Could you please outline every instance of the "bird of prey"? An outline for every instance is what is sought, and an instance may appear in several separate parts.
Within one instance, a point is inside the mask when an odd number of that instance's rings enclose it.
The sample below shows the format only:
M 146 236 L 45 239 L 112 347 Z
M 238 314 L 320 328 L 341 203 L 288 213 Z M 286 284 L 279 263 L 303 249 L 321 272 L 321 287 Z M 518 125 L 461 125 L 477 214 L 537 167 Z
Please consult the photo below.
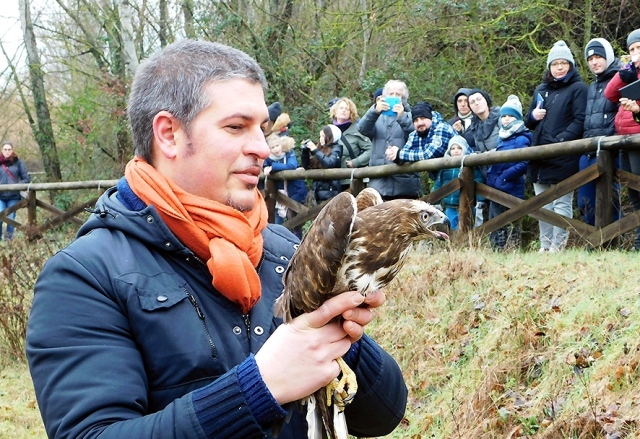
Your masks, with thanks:
M 344 191 L 329 201 L 316 218 L 293 256 L 283 277 L 284 288 L 283 293 L 276 301 L 274 313 L 287 323 L 300 314 L 314 311 L 325 301 L 346 291 L 358 291 L 363 295 L 383 288 L 395 277 L 403 265 L 414 241 L 432 237 L 439 239 L 448 239 L 445 233 L 431 229 L 434 225 L 448 222 L 447 217 L 432 205 L 418 200 L 401 199 L 383 202 L 376 189 L 367 188 L 356 197 Z M 343 377 L 300 402 L 307 404 L 308 438 L 347 438 L 346 423 L 342 413 L 346 404 L 350 403 L 357 389 L 355 375 L 342 359 L 338 358 Z M 329 406 L 333 403 L 333 417 L 329 412 Z

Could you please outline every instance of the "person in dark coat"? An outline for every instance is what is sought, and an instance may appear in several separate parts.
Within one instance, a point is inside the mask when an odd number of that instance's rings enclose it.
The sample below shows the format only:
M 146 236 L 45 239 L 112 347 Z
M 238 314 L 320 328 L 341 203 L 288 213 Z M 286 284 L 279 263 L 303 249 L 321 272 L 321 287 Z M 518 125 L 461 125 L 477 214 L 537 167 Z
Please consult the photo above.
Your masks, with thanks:
M 522 105 L 518 97 L 514 95 L 510 95 L 500 111 L 499 130 L 499 139 L 496 151 L 508 151 L 531 146 L 532 135 L 523 123 Z M 487 172 L 487 185 L 520 199 L 524 199 L 525 187 L 525 176 L 527 168 L 527 160 L 518 162 L 498 163 L 490 165 Z M 501 250 L 508 248 L 518 248 L 520 244 L 520 223 L 516 222 L 505 226 L 495 231 L 490 234 L 490 241 L 494 249 Z M 489 218 L 491 219 L 507 211 L 508 208 L 494 201 L 490 201 L 489 212 Z
M 30 177 L 23 162 L 18 157 L 15 152 L 11 142 L 4 142 L 2 149 L 2 155 L 0 155 L 0 185 L 11 184 L 26 183 L 30 182 Z M 18 203 L 22 198 L 19 191 L 4 191 L 0 193 L 0 213 Z M 7 223 L 5 240 L 10 240 L 13 238 L 14 226 Z M 14 220 L 16 216 L 16 211 L 6 216 L 10 219 Z M 0 239 L 2 239 L 2 222 L 0 222 Z
M 127 107 L 136 152 L 116 186 L 107 190 L 74 241 L 47 261 L 36 283 L 26 338 L 26 351 L 39 409 L 49 438 L 182 438 L 273 438 L 273 427 L 283 425 L 277 439 L 307 438 L 308 427 L 305 415 L 295 409 L 288 412 L 291 404 L 325 386 L 341 372 L 335 359 L 342 356 L 358 377 L 359 390 L 344 413 L 350 435 L 361 437 L 387 436 L 403 420 L 408 391 L 397 363 L 364 332 L 372 317 L 370 308 L 381 306 L 386 299 L 380 291 L 364 297 L 356 291 L 341 292 L 313 312 L 301 314 L 285 325 L 274 313 L 274 305 L 283 288 L 283 275 L 300 241 L 283 226 L 267 223 L 267 207 L 257 187 L 262 163 L 270 154 L 263 131 L 268 112 L 264 99 L 267 83 L 258 63 L 242 51 L 217 43 L 184 39 L 167 46 L 137 67 Z
M 301 159 L 304 169 L 328 169 L 341 167 L 342 151 L 342 146 L 338 141 L 341 137 L 341 130 L 333 124 L 324 126 L 319 135 L 319 141 L 318 145 L 311 141 L 305 141 L 302 146 Z M 316 202 L 320 203 L 329 199 L 341 192 L 342 188 L 339 180 L 314 179 L 311 185 L 311 189 Z
M 615 135 L 615 117 L 618 110 L 618 104 L 608 100 L 604 94 L 607 85 L 620 68 L 620 60 L 616 58 L 611 44 L 605 38 L 596 38 L 589 41 L 585 47 L 585 58 L 594 79 L 588 88 L 587 103 L 585 114 L 584 129 L 583 137 L 586 138 Z M 577 204 L 583 221 L 588 224 L 595 225 L 596 182 L 592 181 L 580 187 L 577 193 Z M 583 170 L 597 162 L 596 151 L 580 156 L 579 170 Z M 619 185 L 614 183 L 614 199 L 611 205 L 615 222 L 620 216 Z M 618 168 L 620 161 L 617 155 L 614 159 L 614 165 Z
M 467 88 L 459 88 L 453 99 L 454 117 L 448 120 L 448 123 L 456 130 L 457 134 L 464 137 L 471 149 L 475 151 L 475 140 L 472 132 L 470 128 L 473 120 L 474 114 L 470 109 L 468 96 L 473 89 Z
M 542 83 L 534 90 L 533 97 L 525 122 L 526 126 L 533 131 L 533 145 L 543 145 L 568 141 L 582 138 L 587 100 L 587 88 L 575 66 L 573 55 L 564 41 L 560 40 L 554 44 L 547 58 L 547 64 Z M 533 184 L 536 195 L 552 188 L 557 184 L 578 172 L 579 155 L 566 155 L 560 157 L 529 162 L 527 176 Z M 540 253 L 562 251 L 566 246 L 569 233 L 564 229 L 539 220 L 540 236 Z M 573 218 L 573 203 L 574 193 L 569 192 L 543 207 L 568 218 Z

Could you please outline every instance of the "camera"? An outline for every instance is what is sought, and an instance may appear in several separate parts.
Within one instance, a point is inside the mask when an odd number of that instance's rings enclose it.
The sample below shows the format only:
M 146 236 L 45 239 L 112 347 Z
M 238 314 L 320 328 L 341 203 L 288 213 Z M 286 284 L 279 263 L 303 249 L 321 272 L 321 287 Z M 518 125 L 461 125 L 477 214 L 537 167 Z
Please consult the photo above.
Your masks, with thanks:
M 308 148 L 308 144 L 312 141 L 309 139 L 307 139 L 301 142 L 301 147 L 305 149 Z

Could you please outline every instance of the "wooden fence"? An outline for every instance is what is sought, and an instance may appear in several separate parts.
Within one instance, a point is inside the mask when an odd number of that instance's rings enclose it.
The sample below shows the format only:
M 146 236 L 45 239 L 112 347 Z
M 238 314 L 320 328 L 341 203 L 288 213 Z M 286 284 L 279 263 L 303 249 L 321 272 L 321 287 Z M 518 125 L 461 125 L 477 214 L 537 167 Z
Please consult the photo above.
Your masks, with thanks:
M 460 177 L 435 191 L 423 197 L 426 202 L 436 202 L 456 190 L 460 190 L 460 231 L 464 233 L 472 230 L 475 193 L 506 206 L 510 209 L 475 229 L 474 233 L 489 233 L 526 215 L 569 230 L 587 245 L 597 248 L 626 232 L 640 226 L 640 212 L 633 213 L 613 222 L 611 206 L 614 198 L 613 183 L 618 182 L 623 186 L 640 192 L 640 176 L 614 168 L 612 156 L 616 156 L 619 150 L 640 150 L 640 135 L 593 138 L 500 152 L 490 152 L 462 157 L 449 157 L 399 165 L 388 165 L 350 169 L 306 170 L 284 171 L 268 176 L 264 191 L 271 223 L 273 222 L 276 200 L 297 214 L 283 224 L 291 229 L 316 217 L 323 204 L 311 207 L 301 205 L 277 191 L 275 181 L 293 179 L 351 179 L 351 191 L 357 194 L 364 186 L 363 180 L 410 172 L 433 172 L 446 168 L 461 167 Z M 16 205 L 0 212 L 0 220 L 21 228 L 25 225 L 5 217 L 10 213 L 26 207 L 29 236 L 39 237 L 43 231 L 67 221 L 79 225 L 83 222 L 77 216 L 87 208 L 94 205 L 101 192 L 116 184 L 118 180 L 100 180 L 79 182 L 0 185 L 0 191 L 23 191 L 24 198 Z M 514 161 L 547 159 L 567 155 L 578 155 L 597 152 L 597 163 L 558 184 L 552 189 L 526 200 L 522 200 L 474 181 L 474 167 Z M 588 225 L 577 219 L 571 219 L 543 209 L 543 205 L 592 181 L 596 182 L 595 226 Z M 100 192 L 94 197 L 71 207 L 65 212 L 38 198 L 37 193 L 45 191 L 63 191 L 95 188 Z M 45 219 L 38 221 L 37 207 L 49 213 Z
M 584 244 L 594 247 L 599 247 L 640 225 L 640 212 L 635 212 L 613 222 L 612 207 L 614 200 L 614 182 L 640 192 L 640 176 L 614 168 L 613 157 L 617 155 L 619 150 L 640 150 L 640 135 L 628 135 L 593 138 L 499 152 L 493 151 L 461 157 L 449 157 L 404 164 L 399 166 L 394 164 L 353 169 L 308 170 L 282 171 L 270 177 L 264 192 L 272 221 L 276 201 L 293 210 L 297 215 L 284 223 L 285 227 L 294 228 L 315 217 L 324 204 L 309 208 L 293 201 L 276 190 L 275 180 L 299 178 L 318 179 L 351 179 L 352 185 L 351 190 L 354 194 L 359 192 L 363 186 L 363 179 L 381 177 L 400 173 L 436 171 L 445 168 L 462 167 L 459 178 L 423 197 L 425 201 L 435 203 L 456 190 L 460 190 L 459 225 L 460 232 L 465 233 L 472 231 L 475 193 L 505 206 L 510 209 L 475 229 L 474 233 L 487 234 L 526 215 L 569 230 Z M 588 153 L 597 153 L 597 163 L 563 181 L 547 191 L 525 201 L 480 183 L 474 182 L 474 167 L 515 161 L 547 159 L 567 155 L 581 155 Z M 596 182 L 595 227 L 576 219 L 571 219 L 542 208 L 546 204 L 592 181 Z

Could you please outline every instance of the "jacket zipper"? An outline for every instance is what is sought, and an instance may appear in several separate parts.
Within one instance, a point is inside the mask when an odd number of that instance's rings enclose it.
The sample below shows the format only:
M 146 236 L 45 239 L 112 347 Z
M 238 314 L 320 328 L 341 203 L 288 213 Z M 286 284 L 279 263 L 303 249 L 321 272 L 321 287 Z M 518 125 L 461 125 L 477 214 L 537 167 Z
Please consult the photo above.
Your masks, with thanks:
M 189 301 L 194 308 L 199 318 L 206 333 L 211 350 L 211 354 L 212 358 L 217 358 L 217 349 L 214 342 L 210 332 L 206 325 L 205 320 L 205 316 L 195 298 L 191 293 L 184 288 L 182 288 L 186 295 Z

